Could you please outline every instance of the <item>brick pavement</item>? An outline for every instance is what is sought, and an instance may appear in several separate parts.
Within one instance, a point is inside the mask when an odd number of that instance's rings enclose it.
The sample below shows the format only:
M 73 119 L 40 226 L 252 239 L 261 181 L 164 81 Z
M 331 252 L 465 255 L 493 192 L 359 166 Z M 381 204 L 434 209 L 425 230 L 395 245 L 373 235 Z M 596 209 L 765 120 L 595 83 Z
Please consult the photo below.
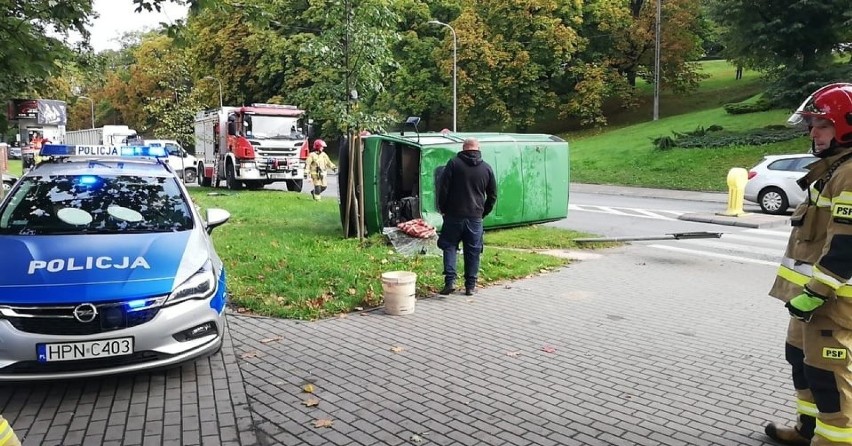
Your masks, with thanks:
M 0 413 L 8 419 L 25 446 L 122 445 L 256 445 L 257 439 L 237 360 L 234 356 L 230 337 L 226 337 L 221 353 L 180 367 L 158 372 L 116 376 L 95 380 L 76 380 L 8 385 L 0 385 Z
M 378 311 L 315 322 L 303 322 L 229 315 L 231 345 L 224 346 L 222 354 L 170 372 L 114 378 L 98 382 L 0 387 L 0 411 L 26 439 L 25 444 L 122 444 L 367 445 L 764 445 L 762 426 L 768 420 L 792 420 L 794 409 L 783 349 L 786 315 L 782 305 L 765 295 L 775 271 L 770 267 L 683 256 L 635 245 L 606 251 L 601 258 L 579 262 L 555 273 L 486 289 L 471 298 L 462 295 L 418 300 L 415 315 L 390 316 Z M 301 404 L 310 396 L 300 391 L 305 382 L 315 383 L 316 408 Z M 313 427 L 318 419 L 334 420 L 331 428 Z
M 773 268 L 663 253 L 638 245 L 607 252 L 603 258 L 580 262 L 556 273 L 485 290 L 471 299 L 461 295 L 420 300 L 414 315 L 398 317 L 385 315 L 381 311 L 310 323 L 243 317 L 232 318 L 236 354 L 250 354 L 241 364 L 261 443 L 291 445 L 376 445 L 427 444 L 454 445 L 763 445 L 762 425 L 768 420 L 791 420 L 794 412 L 787 366 L 782 357 L 787 317 L 782 305 L 765 295 L 774 275 Z M 299 389 L 308 379 L 316 384 L 319 406 L 309 408 L 301 404 L 308 396 Z M 332 419 L 332 428 L 313 428 L 317 419 Z M 258 342 L 281 336 L 281 342 Z M 732 280 L 720 283 L 720 272 Z

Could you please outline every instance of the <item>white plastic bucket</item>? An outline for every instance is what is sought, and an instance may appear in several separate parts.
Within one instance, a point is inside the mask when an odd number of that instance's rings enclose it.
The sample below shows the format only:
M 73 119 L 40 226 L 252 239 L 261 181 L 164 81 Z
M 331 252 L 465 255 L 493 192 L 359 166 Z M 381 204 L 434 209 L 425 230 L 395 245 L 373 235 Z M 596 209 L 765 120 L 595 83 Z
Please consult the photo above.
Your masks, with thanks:
M 416 300 L 415 295 L 417 273 L 404 271 L 390 271 L 382 274 L 383 295 L 385 312 L 392 315 L 405 315 L 414 313 Z

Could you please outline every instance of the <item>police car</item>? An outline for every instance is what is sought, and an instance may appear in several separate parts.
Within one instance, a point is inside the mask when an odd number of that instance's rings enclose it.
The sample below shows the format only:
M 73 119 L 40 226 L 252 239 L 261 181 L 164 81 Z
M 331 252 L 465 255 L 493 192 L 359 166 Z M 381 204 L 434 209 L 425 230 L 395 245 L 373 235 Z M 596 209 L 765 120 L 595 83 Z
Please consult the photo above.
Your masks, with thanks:
M 214 228 L 226 222 L 231 215 L 223 209 L 209 209 L 203 217 L 191 201 L 184 186 L 163 158 L 167 155 L 162 148 L 46 145 L 40 152 L 44 161 L 21 177 L 0 205 L 0 381 L 11 381 L 98 376 L 168 366 L 213 353 L 220 348 L 225 328 L 224 309 L 227 298 L 225 269 L 208 235 Z

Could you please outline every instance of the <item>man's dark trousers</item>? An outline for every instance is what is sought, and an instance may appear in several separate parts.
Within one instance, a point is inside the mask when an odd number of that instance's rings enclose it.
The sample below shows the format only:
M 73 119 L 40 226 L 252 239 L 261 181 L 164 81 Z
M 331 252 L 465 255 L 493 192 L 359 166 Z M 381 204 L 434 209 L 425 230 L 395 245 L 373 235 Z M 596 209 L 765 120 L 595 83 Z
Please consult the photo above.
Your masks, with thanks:
M 466 291 L 474 289 L 476 284 L 483 245 L 483 227 L 481 218 L 460 218 L 444 216 L 442 228 L 437 245 L 443 252 L 445 285 L 454 285 L 457 275 L 456 269 L 458 244 L 463 241 L 464 259 L 464 274 Z

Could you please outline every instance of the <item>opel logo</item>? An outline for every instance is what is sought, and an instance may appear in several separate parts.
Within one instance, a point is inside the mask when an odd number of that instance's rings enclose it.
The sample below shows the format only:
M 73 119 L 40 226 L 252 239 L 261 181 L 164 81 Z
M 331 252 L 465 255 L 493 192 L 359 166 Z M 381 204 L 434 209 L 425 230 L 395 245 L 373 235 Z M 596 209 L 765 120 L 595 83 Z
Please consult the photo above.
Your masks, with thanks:
M 89 303 L 85 303 L 75 307 L 73 311 L 73 315 L 75 319 L 82 323 L 88 323 L 93 321 L 96 317 L 98 313 L 97 308 L 93 304 Z

